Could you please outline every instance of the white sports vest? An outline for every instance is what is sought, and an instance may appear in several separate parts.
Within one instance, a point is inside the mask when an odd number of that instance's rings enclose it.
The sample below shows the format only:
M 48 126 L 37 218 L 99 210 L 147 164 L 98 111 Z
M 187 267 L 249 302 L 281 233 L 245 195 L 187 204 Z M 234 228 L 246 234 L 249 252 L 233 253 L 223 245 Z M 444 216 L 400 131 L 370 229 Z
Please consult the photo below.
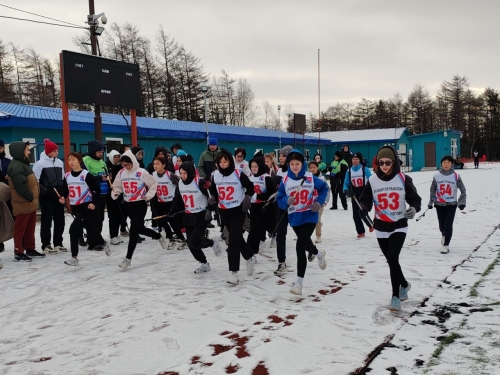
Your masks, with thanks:
M 249 177 L 250 181 L 252 181 L 254 185 L 254 190 L 255 194 L 252 196 L 251 201 L 253 203 L 261 203 L 266 202 L 258 199 L 257 198 L 257 194 L 262 194 L 266 192 L 267 192 L 266 185 L 265 181 L 266 177 L 269 177 L 269 174 L 264 174 L 262 175 L 257 177 L 253 175 Z
M 287 171 L 283 171 L 282 168 L 278 168 L 277 175 L 283 178 L 287 176 Z
M 163 203 L 170 202 L 173 200 L 175 193 L 176 185 L 173 184 L 170 178 L 171 173 L 166 170 L 162 177 L 159 177 L 157 172 L 155 171 L 153 175 L 157 182 L 157 189 L 156 194 L 158 201 Z
M 196 176 L 189 185 L 185 185 L 183 182 L 179 182 L 178 188 L 184 202 L 185 210 L 185 214 L 191 214 L 200 212 L 206 209 L 207 205 L 207 196 L 203 195 L 199 187 L 200 178 Z
M 406 209 L 405 196 L 405 177 L 403 173 L 398 173 L 391 181 L 381 181 L 376 174 L 372 175 L 369 180 L 372 189 L 375 212 L 375 218 L 387 222 L 395 222 L 403 218 Z
M 303 178 L 298 180 L 294 180 L 286 176 L 283 180 L 285 191 L 287 196 L 296 196 L 295 204 L 288 207 L 288 214 L 307 211 L 314 202 L 314 185 L 313 176 L 311 172 L 306 172 Z
M 223 176 L 219 171 L 215 171 L 213 179 L 216 185 L 218 193 L 218 204 L 219 208 L 224 209 L 228 209 L 232 208 L 237 207 L 242 203 L 245 196 L 245 191 L 240 181 L 240 172 L 236 169 L 231 175 L 227 176 Z
M 351 168 L 349 172 L 351 186 L 355 188 L 357 187 L 361 187 L 365 186 L 368 180 L 365 173 L 365 175 L 364 175 L 363 170 L 364 167 L 360 167 L 358 171 L 355 171 Z M 364 180 L 363 178 L 363 174 L 364 176 Z
M 64 175 L 68 185 L 70 205 L 74 206 L 93 201 L 92 200 L 92 194 L 89 187 L 85 181 L 86 177 L 89 172 L 86 170 L 82 170 L 80 174 L 76 177 L 72 176 L 71 172 L 68 172 Z
M 137 201 L 144 200 L 147 192 L 147 187 L 143 178 L 145 170 L 141 168 L 130 172 L 123 168 L 119 173 L 121 177 L 122 183 L 124 200 L 127 202 L 133 202 Z
M 435 198 L 437 202 L 442 203 L 453 203 L 457 202 L 457 188 L 458 174 L 456 173 L 449 175 L 442 175 L 439 171 L 435 173 L 434 178 L 437 185 L 436 190 L 436 194 Z

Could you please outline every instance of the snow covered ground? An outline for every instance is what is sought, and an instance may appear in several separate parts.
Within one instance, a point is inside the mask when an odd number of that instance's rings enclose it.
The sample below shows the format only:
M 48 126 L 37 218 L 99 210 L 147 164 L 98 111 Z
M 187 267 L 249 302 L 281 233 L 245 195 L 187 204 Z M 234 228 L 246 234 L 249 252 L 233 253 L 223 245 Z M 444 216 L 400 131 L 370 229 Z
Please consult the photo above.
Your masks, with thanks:
M 323 218 L 323 243 L 318 246 L 327 251 L 328 268 L 321 272 L 316 261 L 308 264 L 302 299 L 287 292 L 296 274 L 291 272 L 281 278 L 272 275 L 277 263 L 274 249 L 267 249 L 259 255 L 254 276 L 247 276 L 243 259 L 239 285 L 232 287 L 227 284 L 227 260 L 224 254 L 217 259 L 209 248 L 206 252 L 213 271 L 198 276 L 192 272 L 198 266 L 188 251 L 163 251 L 157 242 L 149 239 L 137 247 L 130 270 L 124 271 L 116 266 L 126 253 L 126 244 L 112 246 L 112 257 L 89 251 L 81 252 L 79 268 L 63 265 L 70 253 L 54 255 L 28 263 L 12 263 L 12 241 L 6 243 L 6 251 L 0 255 L 4 267 L 0 272 L 0 374 L 330 374 L 363 373 L 365 362 L 382 343 L 393 339 L 368 366 L 373 374 L 466 374 L 495 374 L 500 354 L 498 337 L 500 309 L 499 270 L 493 266 L 491 273 L 482 276 L 486 268 L 496 259 L 500 249 L 499 217 L 500 207 L 500 164 L 490 164 L 460 172 L 468 192 L 467 208 L 462 212 L 458 211 L 449 255 L 439 254 L 440 238 L 435 211 L 430 209 L 421 221 L 412 220 L 400 261 L 412 288 L 400 314 L 393 314 L 386 308 L 391 296 L 388 267 L 372 233 L 357 241 L 351 210 L 325 211 Z M 426 208 L 433 172 L 411 173 Z M 288 265 L 295 271 L 295 238 L 290 228 L 287 244 Z M 441 343 L 451 341 L 449 337 L 458 337 L 453 343 L 443 345 L 439 357 L 431 357 Z M 477 297 L 470 297 L 470 287 L 480 280 L 476 290 Z M 212 230 L 213 237 L 219 233 L 217 228 Z M 67 229 L 72 218 L 67 215 Z M 64 244 L 69 247 L 68 234 Z

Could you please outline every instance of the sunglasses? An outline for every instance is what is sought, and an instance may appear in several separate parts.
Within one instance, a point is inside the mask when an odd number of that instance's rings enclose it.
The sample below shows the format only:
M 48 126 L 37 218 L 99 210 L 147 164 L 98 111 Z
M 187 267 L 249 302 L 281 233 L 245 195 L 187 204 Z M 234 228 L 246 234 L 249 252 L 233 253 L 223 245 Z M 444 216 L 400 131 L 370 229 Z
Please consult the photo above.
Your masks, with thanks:
M 378 164 L 380 166 L 385 166 L 383 165 L 390 166 L 394 163 L 391 161 L 379 161 Z

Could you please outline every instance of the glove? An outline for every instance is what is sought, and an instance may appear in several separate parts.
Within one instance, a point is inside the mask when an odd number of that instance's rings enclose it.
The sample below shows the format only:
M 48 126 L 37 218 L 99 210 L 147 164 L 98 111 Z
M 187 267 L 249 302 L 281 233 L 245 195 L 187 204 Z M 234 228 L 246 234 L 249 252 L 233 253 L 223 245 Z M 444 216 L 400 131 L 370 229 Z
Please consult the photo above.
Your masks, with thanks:
M 216 198 L 212 196 L 211 195 L 208 199 L 208 204 L 211 205 L 211 206 L 216 204 L 217 202 Z
M 411 207 L 407 209 L 404 215 L 404 218 L 409 219 L 413 219 L 416 213 L 416 209 L 413 207 Z
M 244 199 L 243 198 L 242 206 L 242 210 L 245 212 L 249 211 L 251 207 L 251 197 L 247 195 L 246 195 Z
M 295 204 L 295 197 L 293 196 L 289 196 L 287 202 L 288 205 L 290 206 Z
M 433 203 L 429 203 L 428 205 L 428 209 L 433 209 Z
M 311 207 L 311 209 L 310 207 L 311 212 L 318 212 L 321 208 L 321 204 L 317 203 L 319 202 L 314 202 Z
M 463 205 L 458 206 L 458 207 L 461 211 L 465 209 L 466 206 L 462 204 Z
M 120 193 L 114 190 L 113 190 L 111 194 L 112 199 L 115 200 L 120 196 Z

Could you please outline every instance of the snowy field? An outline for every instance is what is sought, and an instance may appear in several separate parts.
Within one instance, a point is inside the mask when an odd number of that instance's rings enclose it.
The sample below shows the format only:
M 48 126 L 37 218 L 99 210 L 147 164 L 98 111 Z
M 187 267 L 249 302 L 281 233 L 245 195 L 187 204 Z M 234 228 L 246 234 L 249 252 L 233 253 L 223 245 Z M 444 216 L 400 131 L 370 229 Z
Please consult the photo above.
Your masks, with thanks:
M 467 208 L 462 212 L 458 211 L 449 255 L 440 254 L 440 237 L 435 210 L 430 210 L 419 223 L 412 219 L 401 258 L 402 269 L 413 287 L 401 313 L 390 313 L 387 308 L 391 295 L 389 269 L 372 233 L 357 241 L 351 210 L 326 210 L 323 216 L 323 243 L 317 246 L 327 251 L 328 268 L 321 272 L 316 261 L 308 264 L 302 299 L 287 292 L 295 276 L 295 238 L 290 227 L 287 243 L 287 263 L 292 271 L 282 278 L 272 275 L 277 266 L 275 250 L 267 248 L 259 255 L 254 276 L 246 276 L 244 260 L 239 285 L 232 287 L 226 283 L 228 268 L 225 253 L 216 259 L 211 249 L 205 250 L 213 271 L 198 276 L 192 272 L 198 266 L 188 251 L 163 251 L 157 242 L 150 239 L 138 246 L 130 268 L 124 271 L 117 266 L 126 253 L 126 243 L 112 247 L 112 256 L 88 251 L 80 252 L 80 267 L 71 267 L 62 263 L 71 253 L 52 255 L 26 263 L 13 263 L 12 241 L 6 242 L 6 251 L 0 255 L 4 267 L 0 272 L 0 374 L 273 374 L 361 374 L 366 361 L 378 346 L 392 338 L 391 343 L 368 366 L 373 374 L 481 374 L 494 374 L 499 362 L 485 363 L 480 359 L 500 355 L 498 309 L 470 313 L 472 307 L 500 301 L 499 270 L 495 268 L 477 288 L 478 297 L 470 297 L 470 287 L 480 279 L 487 266 L 495 260 L 500 251 L 500 233 L 495 232 L 500 221 L 500 164 L 482 164 L 480 169 L 469 168 L 460 172 L 468 193 Z M 433 172 L 410 173 L 426 208 Z M 449 335 L 452 331 L 461 336 L 429 364 L 431 356 L 440 343 L 435 337 Z M 436 306 L 453 306 L 458 312 L 435 314 Z M 65 244 L 69 248 L 68 228 L 72 218 L 67 214 Z M 219 234 L 215 227 L 212 237 Z

